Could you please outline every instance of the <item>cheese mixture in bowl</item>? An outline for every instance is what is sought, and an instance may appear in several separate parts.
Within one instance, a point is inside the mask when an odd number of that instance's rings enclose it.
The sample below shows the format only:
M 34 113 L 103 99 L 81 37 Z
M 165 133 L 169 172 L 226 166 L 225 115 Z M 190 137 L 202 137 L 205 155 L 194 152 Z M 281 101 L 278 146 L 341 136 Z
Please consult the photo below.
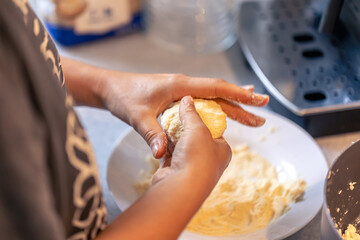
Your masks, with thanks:
M 300 199 L 304 192 L 307 184 L 301 179 L 290 180 L 283 182 L 279 181 L 278 173 L 272 164 L 255 152 L 250 150 L 247 145 L 241 145 L 234 148 L 231 162 L 216 186 L 205 202 L 186 228 L 189 231 L 207 235 L 221 236 L 245 234 L 255 231 L 266 226 L 273 220 L 279 217 L 290 208 L 290 204 Z M 153 172 L 148 175 L 143 175 L 143 179 L 134 185 L 140 195 L 151 185 L 151 179 L 152 175 L 156 170 L 156 161 L 149 160 L 153 165 Z
M 297 200 L 304 192 L 307 184 L 302 180 L 291 180 L 281 183 L 278 178 L 278 174 L 274 166 L 268 161 L 255 152 L 250 150 L 246 144 L 233 148 L 233 156 L 231 162 L 211 194 L 191 221 L 187 228 L 187 230 L 207 235 L 217 235 L 215 236 L 246 234 L 264 227 L 272 220 L 277 218 L 289 209 L 289 205 Z

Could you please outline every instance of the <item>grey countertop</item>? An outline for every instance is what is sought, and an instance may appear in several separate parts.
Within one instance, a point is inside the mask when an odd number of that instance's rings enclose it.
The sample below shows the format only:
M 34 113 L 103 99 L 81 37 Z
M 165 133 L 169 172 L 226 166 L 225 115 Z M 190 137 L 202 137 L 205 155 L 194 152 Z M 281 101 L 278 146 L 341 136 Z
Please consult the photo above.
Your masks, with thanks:
M 176 54 L 157 48 L 146 40 L 142 33 L 138 33 L 123 37 L 110 38 L 91 43 L 69 48 L 58 46 L 62 55 L 86 62 L 98 66 L 121 71 L 148 73 L 182 73 L 194 76 L 211 77 L 222 78 L 232 83 L 239 85 L 254 84 L 256 92 L 263 92 L 264 90 L 259 80 L 249 68 L 246 63 L 241 52 L 240 47 L 236 44 L 226 51 L 214 54 L 202 56 L 188 56 Z M 92 143 L 97 158 L 103 190 L 108 211 L 109 222 L 115 219 L 121 212 L 113 200 L 108 188 L 106 180 L 107 163 L 113 149 L 118 138 L 129 126 L 113 116 L 108 111 L 85 107 L 77 107 L 76 109 Z M 354 141 L 360 138 L 360 132 L 351 133 L 317 138 L 316 140 L 323 152 L 330 165 L 340 153 Z M 320 239 L 320 226 L 321 212 L 319 212 L 312 221 L 308 223 L 305 227 L 290 237 L 286 238 L 288 240 L 307 240 Z

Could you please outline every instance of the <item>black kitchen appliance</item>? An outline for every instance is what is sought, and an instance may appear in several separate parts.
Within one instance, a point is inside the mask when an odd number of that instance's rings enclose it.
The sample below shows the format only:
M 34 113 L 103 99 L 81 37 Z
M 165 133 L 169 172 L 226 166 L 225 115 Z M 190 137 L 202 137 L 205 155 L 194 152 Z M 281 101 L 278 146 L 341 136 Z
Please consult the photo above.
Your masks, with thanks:
M 296 122 L 315 137 L 352 131 L 360 130 L 360 0 L 332 0 L 328 1 L 318 0 L 258 0 L 239 4 L 238 21 L 238 31 L 240 44 L 247 60 L 254 71 L 260 79 L 271 97 L 270 104 L 273 110 L 282 114 Z

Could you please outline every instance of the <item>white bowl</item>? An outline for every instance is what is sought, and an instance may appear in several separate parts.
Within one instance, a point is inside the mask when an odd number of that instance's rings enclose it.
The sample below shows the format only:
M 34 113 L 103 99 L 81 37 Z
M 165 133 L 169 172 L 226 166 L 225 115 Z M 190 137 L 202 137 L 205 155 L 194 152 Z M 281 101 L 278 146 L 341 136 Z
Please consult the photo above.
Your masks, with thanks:
M 282 239 L 296 232 L 304 226 L 316 215 L 323 203 L 323 190 L 324 182 L 328 166 L 322 152 L 315 141 L 310 135 L 297 125 L 289 120 L 277 114 L 266 110 L 254 108 L 245 108 L 256 114 L 265 117 L 267 121 L 264 126 L 257 128 L 246 127 L 230 119 L 227 120 L 228 126 L 224 136 L 231 146 L 244 143 L 248 144 L 250 148 L 269 160 L 280 172 L 279 177 L 286 179 L 302 178 L 306 181 L 307 187 L 302 201 L 292 204 L 290 210 L 277 219 L 273 221 L 266 227 L 250 234 L 227 237 L 207 236 L 186 231 L 183 232 L 179 239 L 188 240 L 201 240 L 205 239 L 222 240 L 228 240 L 232 239 L 243 240 L 249 240 L 266 239 L 271 240 L 278 239 Z M 107 181 L 116 203 L 122 211 L 126 210 L 138 197 L 134 187 L 134 183 L 141 179 L 140 170 L 150 171 L 151 167 L 144 160 L 151 152 L 145 141 L 134 130 L 130 129 L 121 136 L 115 147 L 108 164 Z

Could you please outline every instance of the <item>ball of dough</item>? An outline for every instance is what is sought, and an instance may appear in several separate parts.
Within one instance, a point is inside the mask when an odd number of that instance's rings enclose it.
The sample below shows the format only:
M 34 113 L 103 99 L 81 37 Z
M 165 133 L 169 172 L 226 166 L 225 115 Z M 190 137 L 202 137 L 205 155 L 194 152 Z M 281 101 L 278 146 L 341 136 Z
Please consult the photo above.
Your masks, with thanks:
M 214 139 L 218 138 L 222 136 L 227 126 L 226 123 L 226 119 L 227 115 L 223 111 L 220 105 L 214 101 L 210 100 L 198 99 L 194 99 L 195 108 L 198 113 L 203 121 L 210 131 L 212 136 Z M 161 125 L 170 140 L 174 144 L 176 144 L 180 137 L 183 130 L 183 127 L 179 115 L 179 110 L 180 102 L 176 102 L 172 107 L 164 111 L 161 117 Z

